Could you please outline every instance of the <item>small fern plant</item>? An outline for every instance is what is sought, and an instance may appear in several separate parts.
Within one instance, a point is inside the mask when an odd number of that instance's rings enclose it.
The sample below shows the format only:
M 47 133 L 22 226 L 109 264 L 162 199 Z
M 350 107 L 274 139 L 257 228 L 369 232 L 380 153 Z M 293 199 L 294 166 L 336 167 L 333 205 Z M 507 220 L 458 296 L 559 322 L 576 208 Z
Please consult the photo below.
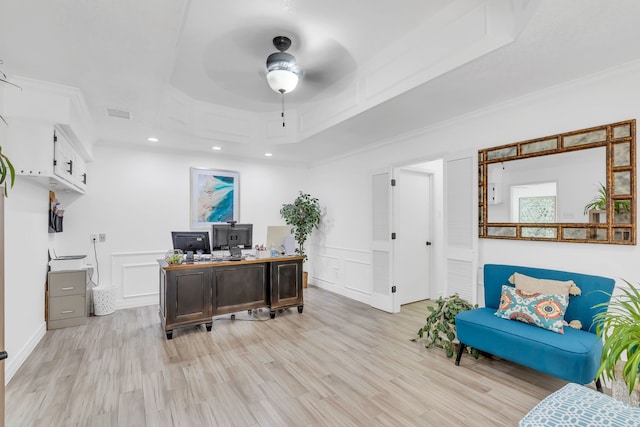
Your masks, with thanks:
M 431 305 L 427 307 L 428 312 L 425 325 L 418 330 L 417 335 L 412 341 L 424 340 L 426 348 L 432 347 L 444 348 L 446 355 L 450 359 L 455 353 L 455 347 L 459 344 L 456 333 L 455 324 L 455 317 L 457 314 L 477 307 L 477 305 L 472 305 L 461 298 L 457 293 L 446 298 L 440 297 L 436 302 L 435 307 Z M 467 346 L 467 350 L 477 359 L 479 355 L 478 350 Z

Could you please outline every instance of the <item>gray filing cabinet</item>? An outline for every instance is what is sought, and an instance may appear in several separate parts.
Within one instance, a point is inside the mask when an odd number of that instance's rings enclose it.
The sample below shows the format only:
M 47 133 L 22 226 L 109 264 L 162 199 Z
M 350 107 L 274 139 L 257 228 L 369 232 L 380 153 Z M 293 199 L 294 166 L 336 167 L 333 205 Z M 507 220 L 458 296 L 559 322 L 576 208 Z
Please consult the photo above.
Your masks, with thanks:
M 88 320 L 87 315 L 87 293 L 86 289 L 87 279 L 87 270 L 68 270 L 64 271 L 48 272 L 48 294 L 47 298 L 48 308 L 47 313 L 48 329 L 56 329 L 85 324 Z

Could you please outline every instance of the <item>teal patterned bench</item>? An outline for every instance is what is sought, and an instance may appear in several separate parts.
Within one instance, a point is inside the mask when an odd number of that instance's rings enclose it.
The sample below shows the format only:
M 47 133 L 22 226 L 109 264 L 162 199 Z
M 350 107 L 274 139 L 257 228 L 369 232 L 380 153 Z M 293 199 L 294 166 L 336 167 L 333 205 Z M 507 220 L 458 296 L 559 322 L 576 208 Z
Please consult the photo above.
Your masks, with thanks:
M 609 396 L 578 384 L 569 383 L 543 400 L 528 413 L 519 423 L 519 427 L 599 427 L 603 426 L 612 427 L 640 427 L 640 408 L 633 408 Z

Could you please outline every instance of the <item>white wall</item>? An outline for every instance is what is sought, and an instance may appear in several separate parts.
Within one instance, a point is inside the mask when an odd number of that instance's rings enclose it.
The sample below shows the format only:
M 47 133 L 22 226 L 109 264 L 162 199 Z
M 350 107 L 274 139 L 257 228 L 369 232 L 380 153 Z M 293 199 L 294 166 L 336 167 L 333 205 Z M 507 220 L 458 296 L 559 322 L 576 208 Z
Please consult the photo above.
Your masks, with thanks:
M 445 154 L 466 151 L 474 152 L 481 148 L 495 146 L 639 117 L 640 109 L 637 99 L 640 95 L 640 62 L 635 62 L 623 67 L 539 92 L 403 137 L 375 149 L 315 166 L 311 172 L 311 189 L 327 208 L 325 246 L 318 249 L 320 254 L 337 252 L 336 247 L 347 253 L 369 253 L 371 244 L 371 196 L 370 175 L 372 171 L 403 164 L 415 163 L 416 159 L 430 160 L 441 157 Z M 640 252 L 637 246 L 628 246 L 495 240 L 481 239 L 479 247 L 479 263 L 512 263 L 582 272 L 636 281 L 640 279 L 640 268 L 637 262 Z M 352 287 L 360 288 L 357 276 L 352 283 L 341 280 L 316 282 L 317 284 L 345 295 L 353 296 Z M 312 275 L 327 278 L 333 276 L 316 265 Z M 358 299 L 367 303 L 367 294 L 363 291 L 358 293 Z
M 45 298 L 45 287 L 47 272 L 48 213 L 49 197 L 48 188 L 38 183 L 37 178 L 17 177 L 15 185 L 5 202 L 5 347 L 9 355 L 5 367 L 5 379 L 7 383 L 46 332 L 46 326 L 44 314 Z

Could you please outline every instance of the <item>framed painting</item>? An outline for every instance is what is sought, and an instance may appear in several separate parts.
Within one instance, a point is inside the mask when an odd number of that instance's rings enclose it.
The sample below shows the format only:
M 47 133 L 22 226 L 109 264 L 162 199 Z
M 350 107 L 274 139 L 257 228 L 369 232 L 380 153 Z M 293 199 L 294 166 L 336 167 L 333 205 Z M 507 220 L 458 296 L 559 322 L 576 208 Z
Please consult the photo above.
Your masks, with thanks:
M 195 168 L 191 167 L 191 229 L 205 228 L 214 223 L 222 223 L 230 221 L 238 221 L 239 203 L 239 173 L 231 171 Z

